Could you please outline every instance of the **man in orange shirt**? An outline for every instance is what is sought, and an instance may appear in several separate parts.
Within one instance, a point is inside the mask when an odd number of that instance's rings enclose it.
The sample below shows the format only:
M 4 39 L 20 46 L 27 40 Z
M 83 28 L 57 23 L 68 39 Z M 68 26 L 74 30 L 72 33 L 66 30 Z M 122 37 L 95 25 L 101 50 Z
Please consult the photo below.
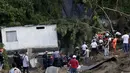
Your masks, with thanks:
M 112 42 L 112 46 L 114 50 L 114 53 L 116 53 L 116 52 L 117 40 L 119 40 L 115 37 Z

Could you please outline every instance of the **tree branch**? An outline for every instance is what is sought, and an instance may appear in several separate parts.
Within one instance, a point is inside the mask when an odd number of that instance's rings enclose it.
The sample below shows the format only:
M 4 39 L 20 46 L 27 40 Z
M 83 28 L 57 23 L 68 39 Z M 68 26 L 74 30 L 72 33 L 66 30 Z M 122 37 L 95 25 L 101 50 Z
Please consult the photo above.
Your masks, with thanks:
M 113 9 L 105 7 L 102 8 L 105 9 L 112 11 L 117 12 L 124 15 L 129 17 L 130 15 L 120 11 Z
M 120 0 L 117 0 L 116 3 L 116 11 L 118 8 L 118 1 Z
M 101 6 L 97 5 L 104 13 L 108 20 L 109 21 L 112 32 L 114 32 L 113 25 L 112 27 L 112 22 L 107 14 Z

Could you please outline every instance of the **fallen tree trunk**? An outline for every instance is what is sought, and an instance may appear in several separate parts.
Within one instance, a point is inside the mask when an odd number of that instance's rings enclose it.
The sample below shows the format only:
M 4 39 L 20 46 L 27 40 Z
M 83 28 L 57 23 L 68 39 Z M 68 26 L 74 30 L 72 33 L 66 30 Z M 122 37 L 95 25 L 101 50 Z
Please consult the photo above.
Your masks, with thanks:
M 105 60 L 95 64 L 90 66 L 82 66 L 81 69 L 83 71 L 90 70 L 94 69 L 107 62 L 114 61 L 116 62 L 118 60 L 114 57 L 112 57 L 110 58 Z

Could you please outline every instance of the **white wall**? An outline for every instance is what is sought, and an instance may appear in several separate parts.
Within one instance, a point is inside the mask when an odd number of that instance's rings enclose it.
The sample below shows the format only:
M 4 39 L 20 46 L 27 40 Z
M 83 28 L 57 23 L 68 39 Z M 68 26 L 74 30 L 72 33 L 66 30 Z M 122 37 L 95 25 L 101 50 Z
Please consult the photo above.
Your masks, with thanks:
M 23 26 L 17 27 L 13 27 L 5 28 L 1 29 L 2 35 L 2 42 L 3 42 L 5 46 L 4 48 L 7 50 L 16 50 L 20 49 L 35 48 L 49 48 L 58 47 L 58 42 L 57 38 L 56 25 L 38 25 L 40 26 L 44 26 L 46 28 L 44 29 L 36 29 L 36 27 L 39 27 L 37 26 L 27 27 L 21 27 Z M 12 42 L 7 42 L 6 37 L 6 31 L 13 31 L 16 30 L 17 36 L 18 41 Z

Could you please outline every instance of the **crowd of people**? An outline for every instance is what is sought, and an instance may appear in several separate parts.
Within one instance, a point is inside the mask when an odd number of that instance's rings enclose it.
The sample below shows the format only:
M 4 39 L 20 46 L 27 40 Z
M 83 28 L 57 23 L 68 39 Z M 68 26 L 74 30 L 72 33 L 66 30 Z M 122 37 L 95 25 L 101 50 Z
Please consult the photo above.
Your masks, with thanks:
M 95 56 L 100 53 L 104 53 L 105 58 L 106 57 L 111 55 L 110 52 L 113 52 L 114 55 L 116 55 L 117 49 L 121 49 L 122 48 L 123 52 L 127 55 L 129 51 L 130 45 L 129 38 L 129 34 L 126 33 L 123 35 L 120 34 L 122 33 L 116 32 L 114 36 L 111 36 L 109 32 L 104 32 L 106 33 L 99 33 L 95 34 L 89 46 L 85 41 L 81 46 L 75 48 L 74 53 L 70 55 L 66 55 L 62 53 L 59 51 L 54 51 L 53 54 L 48 54 L 48 50 L 47 52 L 46 50 L 42 56 L 43 68 L 46 69 L 51 66 L 60 67 L 64 67 L 62 66 L 67 65 L 69 69 L 67 69 L 71 72 L 69 73 L 76 73 L 79 66 L 80 56 L 89 58 L 91 56 Z M 20 72 L 26 73 L 24 72 L 29 73 L 29 64 L 30 66 L 29 61 L 28 55 L 27 53 L 21 56 L 18 52 L 15 52 L 13 56 L 13 58 L 12 69 L 8 72 L 11 73 L 22 73 Z M 0 71 L 2 68 L 4 63 L 4 59 L 1 50 L 0 52 Z M 123 47 L 118 47 L 117 48 L 118 44 L 122 45 Z
M 27 53 L 21 56 L 17 51 L 16 51 L 13 56 L 13 61 L 11 65 L 12 68 L 10 69 L 9 73 L 23 73 L 21 72 L 26 73 L 24 72 L 29 73 L 29 69 L 28 71 L 29 65 L 29 59 Z M 4 61 L 4 57 L 2 53 L 4 52 L 2 51 L 0 51 L 0 71 L 2 71 L 3 67 L 4 63 L 5 65 Z
M 76 71 L 79 65 L 79 61 L 77 60 L 77 56 L 73 54 L 69 56 L 68 56 L 64 54 L 62 54 L 58 51 L 55 51 L 50 57 L 47 53 L 49 52 L 46 51 L 43 56 L 43 68 L 46 69 L 46 68 L 51 66 L 60 67 L 64 67 L 62 66 L 67 65 L 69 67 L 69 71 L 72 73 L 76 73 Z
M 13 57 L 13 61 L 12 66 L 13 68 L 8 72 L 11 73 L 21 73 L 21 70 L 23 73 L 27 72 L 25 73 L 29 73 L 29 62 L 28 53 L 26 53 L 23 55 L 22 56 L 16 51 Z
M 81 55 L 78 54 L 77 56 L 81 56 L 89 58 L 91 56 L 96 56 L 98 54 L 103 53 L 104 55 L 104 57 L 109 57 L 113 55 L 118 55 L 117 51 L 118 52 L 121 52 L 121 49 L 127 57 L 128 53 L 129 55 L 130 42 L 130 38 L 129 40 L 130 35 L 127 33 L 126 33 L 122 35 L 121 34 L 120 32 L 117 32 L 112 36 L 108 31 L 104 33 L 99 33 L 95 34 L 90 44 L 91 45 L 86 44 L 86 42 L 84 42 L 80 49 L 80 47 L 78 47 L 76 48 L 77 52 L 78 50 L 82 50 L 81 53 Z M 72 53 L 75 54 L 76 54 L 76 52 Z M 70 72 L 73 73 L 77 73 L 75 72 Z M 73 71 L 73 68 L 72 69 Z

